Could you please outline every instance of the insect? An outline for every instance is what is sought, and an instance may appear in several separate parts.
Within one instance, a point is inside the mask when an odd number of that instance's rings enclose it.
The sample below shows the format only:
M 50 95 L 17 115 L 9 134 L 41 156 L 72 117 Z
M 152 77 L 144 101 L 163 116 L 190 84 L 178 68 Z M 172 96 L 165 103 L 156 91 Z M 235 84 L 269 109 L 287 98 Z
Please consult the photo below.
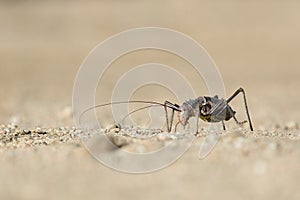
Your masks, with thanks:
M 226 131 L 225 122 L 233 118 L 237 124 L 241 125 L 247 122 L 247 121 L 239 122 L 235 116 L 236 112 L 231 108 L 229 104 L 238 94 L 242 93 L 247 117 L 248 119 L 249 126 L 251 131 L 253 131 L 253 128 L 248 108 L 245 92 L 243 88 L 239 88 L 227 99 L 219 98 L 216 94 L 214 97 L 202 96 L 195 99 L 191 99 L 186 101 L 181 105 L 175 104 L 168 101 L 162 103 L 151 101 L 126 101 L 114 102 L 105 104 L 97 105 L 84 111 L 80 116 L 80 119 L 83 114 L 92 109 L 96 108 L 110 105 L 114 104 L 137 103 L 144 103 L 151 104 L 137 109 L 127 114 L 123 119 L 123 120 L 130 115 L 135 112 L 148 108 L 156 106 L 163 106 L 165 111 L 166 123 L 168 132 L 172 132 L 175 111 L 178 113 L 178 121 L 175 126 L 175 132 L 178 125 L 180 124 L 184 127 L 189 124 L 189 119 L 192 117 L 197 117 L 196 123 L 197 133 L 199 129 L 199 119 L 202 119 L 204 121 L 214 123 L 218 122 L 222 122 L 223 128 Z M 168 108 L 172 110 L 170 118 L 169 120 Z
M 239 89 L 235 91 L 233 95 L 232 95 L 226 100 L 222 98 L 220 100 L 216 94 L 214 97 L 201 96 L 197 98 L 186 101 L 180 106 L 172 103 L 168 101 L 165 102 L 165 108 L 167 124 L 168 132 L 171 132 L 172 126 L 173 121 L 174 111 L 178 111 L 178 121 L 175 127 L 175 131 L 178 124 L 185 126 L 188 124 L 188 120 L 192 117 L 197 117 L 197 131 L 199 128 L 199 118 L 203 120 L 203 121 L 215 123 L 216 122 L 222 122 L 223 128 L 225 131 L 226 129 L 224 121 L 229 121 L 232 117 L 236 123 L 240 125 L 246 123 L 246 121 L 239 122 L 235 116 L 236 112 L 229 106 L 229 102 L 230 102 L 240 93 L 242 93 L 246 112 L 249 124 L 250 130 L 253 131 L 253 128 L 248 108 L 245 92 L 243 88 L 239 88 Z M 170 123 L 168 121 L 167 107 L 172 108 L 172 115 Z

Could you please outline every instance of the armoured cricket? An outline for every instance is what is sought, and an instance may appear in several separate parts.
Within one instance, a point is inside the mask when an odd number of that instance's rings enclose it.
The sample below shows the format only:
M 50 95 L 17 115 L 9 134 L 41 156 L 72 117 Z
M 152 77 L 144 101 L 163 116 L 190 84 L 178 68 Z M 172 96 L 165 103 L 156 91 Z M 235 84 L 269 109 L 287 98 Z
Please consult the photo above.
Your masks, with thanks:
M 84 113 L 95 108 L 106 106 L 114 104 L 136 103 L 140 103 L 151 104 L 135 110 L 127 114 L 123 119 L 127 117 L 131 114 L 138 111 L 148 108 L 156 106 L 163 106 L 165 110 L 166 124 L 168 132 L 171 132 L 173 124 L 175 111 L 178 112 L 178 121 L 175 126 L 175 132 L 179 123 L 185 127 L 190 122 L 188 122 L 191 117 L 197 117 L 196 124 L 196 134 L 198 133 L 199 127 L 199 119 L 202 119 L 204 121 L 214 123 L 218 122 L 222 122 L 224 131 L 226 129 L 224 121 L 229 121 L 232 117 L 236 123 L 240 125 L 246 123 L 247 121 L 239 122 L 235 116 L 236 112 L 228 105 L 238 94 L 242 93 L 247 117 L 249 125 L 251 131 L 253 131 L 253 128 L 248 108 L 245 92 L 243 88 L 239 88 L 227 99 L 219 98 L 216 94 L 214 97 L 202 96 L 195 99 L 191 99 L 186 101 L 180 106 L 176 104 L 166 101 L 162 103 L 151 101 L 124 101 L 108 103 L 94 106 L 85 110 L 80 116 L 80 119 Z M 168 108 L 172 110 L 170 120 L 168 113 Z

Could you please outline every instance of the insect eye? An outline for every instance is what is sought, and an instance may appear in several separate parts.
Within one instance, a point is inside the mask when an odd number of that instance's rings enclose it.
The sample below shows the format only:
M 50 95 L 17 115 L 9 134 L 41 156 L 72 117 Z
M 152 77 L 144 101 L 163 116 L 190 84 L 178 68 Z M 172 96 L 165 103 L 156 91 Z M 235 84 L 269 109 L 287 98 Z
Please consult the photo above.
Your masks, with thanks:
M 211 107 L 211 104 L 207 102 L 208 103 L 203 103 L 201 107 L 201 111 L 202 113 L 206 113 L 210 111 Z

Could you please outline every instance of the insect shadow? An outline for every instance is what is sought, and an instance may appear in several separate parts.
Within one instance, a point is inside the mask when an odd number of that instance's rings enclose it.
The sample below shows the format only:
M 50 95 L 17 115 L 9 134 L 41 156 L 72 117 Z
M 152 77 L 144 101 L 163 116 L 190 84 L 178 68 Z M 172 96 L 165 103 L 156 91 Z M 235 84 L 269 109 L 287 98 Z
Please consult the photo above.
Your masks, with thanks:
M 175 104 L 168 101 L 166 101 L 163 103 L 152 101 L 135 100 L 131 101 L 124 101 L 114 102 L 103 104 L 97 105 L 87 109 L 80 114 L 79 121 L 80 121 L 83 115 L 87 112 L 93 109 L 111 105 L 116 104 L 140 103 L 149 104 L 149 105 L 141 107 L 128 113 L 123 119 L 122 122 L 129 116 L 134 113 L 139 111 L 153 107 L 161 106 L 164 108 L 166 121 L 167 132 L 172 132 L 173 129 L 175 133 L 178 125 L 180 124 L 184 127 L 189 124 L 189 119 L 192 117 L 196 117 L 196 134 L 198 133 L 199 127 L 199 119 L 208 122 L 213 123 L 222 122 L 223 128 L 226 131 L 225 122 L 233 118 L 235 122 L 239 125 L 246 123 L 248 120 L 250 130 L 253 131 L 253 128 L 248 108 L 245 92 L 243 88 L 239 88 L 227 99 L 220 98 L 216 95 L 212 97 L 204 96 L 199 96 L 198 98 L 185 101 L 182 105 Z M 242 92 L 247 118 L 247 120 L 243 121 L 238 121 L 236 117 L 235 118 L 236 111 L 233 110 L 229 104 L 236 96 Z M 176 111 L 179 119 L 173 128 L 174 115 Z M 171 116 L 169 116 L 168 108 L 171 112 Z

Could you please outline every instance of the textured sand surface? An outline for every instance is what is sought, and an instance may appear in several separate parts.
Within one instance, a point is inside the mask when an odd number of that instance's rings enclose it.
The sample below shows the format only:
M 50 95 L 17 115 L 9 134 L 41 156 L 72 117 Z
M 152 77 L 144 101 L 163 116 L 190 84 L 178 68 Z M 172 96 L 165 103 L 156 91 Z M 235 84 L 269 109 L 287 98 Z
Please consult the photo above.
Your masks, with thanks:
M 232 0 L 230 1 L 166 1 L 162 3 L 158 1 L 94 1 L 76 2 L 42 1 L 0 1 L 0 22 L 1 26 L 0 49 L 0 125 L 0 184 L 0 199 L 170 199 L 300 199 L 299 185 L 300 181 L 300 121 L 299 86 L 300 64 L 299 60 L 300 42 L 300 3 L 296 1 L 257 1 L 245 2 Z M 174 29 L 189 35 L 204 46 L 217 64 L 222 75 L 228 96 L 241 86 L 245 87 L 255 130 L 252 134 L 246 127 L 240 129 L 232 122 L 228 122 L 228 130 L 224 132 L 212 153 L 204 160 L 198 160 L 199 147 L 204 137 L 199 137 L 188 151 L 177 161 L 169 167 L 154 173 L 139 175 L 133 175 L 117 172 L 102 165 L 92 158 L 85 149 L 81 147 L 77 134 L 81 132 L 74 128 L 71 109 L 73 83 L 80 64 L 94 46 L 113 34 L 132 28 L 143 26 L 159 26 Z M 116 80 L 131 67 L 148 62 L 166 63 L 180 71 L 197 87 L 197 94 L 204 95 L 207 91 L 202 79 L 187 69 L 188 64 L 177 58 L 164 52 L 144 51 L 128 55 L 114 63 L 106 75 L 97 94 L 97 100 L 107 101 Z M 166 99 L 174 100 L 167 94 L 154 87 L 148 95 L 162 102 Z M 240 120 L 244 118 L 242 99 L 238 98 L 232 104 Z M 134 150 L 134 143 L 129 147 Z

